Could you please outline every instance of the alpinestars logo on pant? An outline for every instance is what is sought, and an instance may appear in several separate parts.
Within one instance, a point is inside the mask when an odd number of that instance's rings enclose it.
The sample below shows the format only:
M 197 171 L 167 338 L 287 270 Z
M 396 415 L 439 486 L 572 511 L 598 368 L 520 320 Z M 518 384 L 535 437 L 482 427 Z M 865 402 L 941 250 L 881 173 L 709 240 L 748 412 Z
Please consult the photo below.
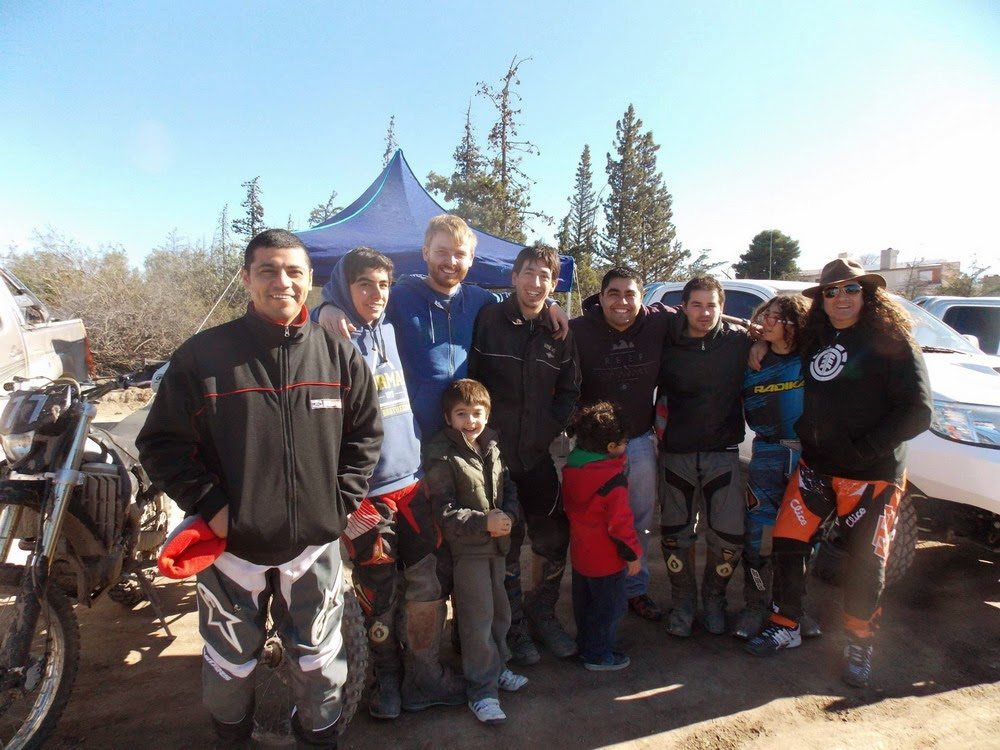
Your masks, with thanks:
M 218 628 L 224 638 L 237 652 L 242 653 L 243 650 L 234 629 L 234 624 L 240 622 L 239 618 L 225 610 L 215 595 L 203 583 L 198 583 L 197 590 L 207 609 L 207 626 Z

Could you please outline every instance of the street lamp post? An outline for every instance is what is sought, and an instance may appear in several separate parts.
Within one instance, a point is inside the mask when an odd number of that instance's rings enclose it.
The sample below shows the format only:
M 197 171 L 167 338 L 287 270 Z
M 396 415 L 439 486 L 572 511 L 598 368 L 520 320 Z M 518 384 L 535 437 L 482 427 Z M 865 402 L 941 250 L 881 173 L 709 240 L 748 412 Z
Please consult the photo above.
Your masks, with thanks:
M 769 234 L 769 254 L 768 275 L 768 279 L 771 280 L 772 278 L 772 261 L 773 239 L 773 234 L 774 230 L 771 230 Z

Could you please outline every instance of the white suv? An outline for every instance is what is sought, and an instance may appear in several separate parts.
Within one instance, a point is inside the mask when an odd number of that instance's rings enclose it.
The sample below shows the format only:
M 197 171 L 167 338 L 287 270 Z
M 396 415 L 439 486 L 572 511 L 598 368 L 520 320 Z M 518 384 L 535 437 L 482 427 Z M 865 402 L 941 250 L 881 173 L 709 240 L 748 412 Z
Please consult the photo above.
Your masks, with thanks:
M 943 322 L 907 301 L 896 297 L 914 320 L 913 334 L 923 350 L 933 393 L 933 415 L 930 429 L 909 442 L 907 464 L 910 494 L 972 506 L 991 515 L 975 514 L 986 524 L 987 542 L 994 545 L 1000 542 L 1000 374 L 996 358 L 985 355 Z M 756 306 L 777 294 L 798 292 L 814 284 L 777 280 L 721 281 L 726 293 L 725 314 L 749 319 Z M 661 282 L 647 285 L 643 303 L 680 304 L 684 282 Z M 751 439 L 749 435 L 741 447 L 741 455 L 749 460 Z

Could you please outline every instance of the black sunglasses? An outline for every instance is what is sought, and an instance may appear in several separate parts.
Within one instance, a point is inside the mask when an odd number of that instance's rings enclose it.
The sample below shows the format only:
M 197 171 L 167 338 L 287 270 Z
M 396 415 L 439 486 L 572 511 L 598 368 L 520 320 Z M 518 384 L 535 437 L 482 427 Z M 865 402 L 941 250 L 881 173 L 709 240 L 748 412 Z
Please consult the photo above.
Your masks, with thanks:
M 832 286 L 821 290 L 824 297 L 832 299 L 838 296 L 842 290 L 849 295 L 856 295 L 860 293 L 863 288 L 861 284 L 857 283 L 851 283 L 841 286 Z

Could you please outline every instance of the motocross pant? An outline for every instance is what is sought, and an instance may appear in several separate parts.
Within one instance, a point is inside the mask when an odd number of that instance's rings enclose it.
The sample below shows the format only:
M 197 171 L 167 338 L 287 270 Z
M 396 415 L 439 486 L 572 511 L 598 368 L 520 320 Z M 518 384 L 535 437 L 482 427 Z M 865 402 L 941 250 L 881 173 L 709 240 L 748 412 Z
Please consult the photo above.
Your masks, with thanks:
M 434 520 L 429 496 L 424 483 L 420 482 L 414 492 L 408 494 L 397 501 L 396 529 L 399 557 L 403 565 L 405 601 L 430 602 L 446 599 L 452 592 L 453 564 L 450 548 L 443 542 L 443 538 Z
M 294 559 L 279 566 L 258 565 L 224 552 L 214 564 L 197 575 L 199 626 L 204 643 L 202 673 L 204 703 L 217 723 L 234 726 L 245 722 L 254 710 L 254 672 L 265 641 L 268 608 L 284 645 L 295 706 L 293 726 L 301 741 L 308 743 L 312 735 L 322 736 L 339 720 L 342 709 L 342 688 L 347 678 L 347 658 L 341 631 L 343 608 L 343 574 L 338 542 L 309 547 Z
M 377 620 L 395 609 L 397 585 L 397 565 L 400 554 L 400 541 L 397 525 L 397 509 L 400 504 L 408 508 L 419 489 L 419 482 L 414 483 L 395 492 L 366 498 L 357 510 L 350 514 L 346 528 L 341 537 L 352 562 L 354 586 L 366 617 Z M 392 622 L 384 624 L 391 629 Z
M 524 619 L 520 561 L 522 545 L 526 535 L 530 540 L 532 552 L 550 564 L 545 568 L 552 574 L 543 582 L 534 582 L 535 587 L 544 586 L 552 589 L 552 603 L 558 596 L 558 590 L 565 566 L 569 543 L 569 524 L 562 505 L 558 475 L 551 457 L 547 455 L 529 471 L 510 475 L 518 490 L 518 498 L 525 516 L 513 527 L 510 537 L 510 549 L 506 557 L 505 585 L 510 605 L 512 622 L 517 623 Z
M 661 544 L 670 570 L 670 555 L 682 560 L 697 538 L 696 525 L 703 508 L 706 528 L 705 536 L 711 558 L 720 561 L 719 566 L 729 571 L 723 576 L 728 578 L 738 561 L 743 543 L 745 506 L 739 464 L 739 457 L 737 451 L 719 451 L 680 454 L 662 453 L 660 463 L 662 481 L 659 487 L 661 506 Z
M 774 524 L 790 477 L 798 462 L 798 453 L 778 443 L 771 443 L 755 439 L 748 475 L 743 556 L 745 562 L 753 568 L 762 567 L 771 555 Z
M 773 621 L 783 625 L 796 625 L 801 618 L 804 593 L 806 564 L 814 537 L 825 519 L 836 511 L 847 552 L 842 616 L 847 632 L 857 638 L 869 638 L 875 633 L 881 613 L 880 603 L 885 581 L 885 568 L 888 558 L 900 501 L 905 487 L 905 472 L 897 482 L 855 480 L 820 474 L 801 461 L 787 488 L 777 519 L 774 532 L 774 550 L 775 564 Z

